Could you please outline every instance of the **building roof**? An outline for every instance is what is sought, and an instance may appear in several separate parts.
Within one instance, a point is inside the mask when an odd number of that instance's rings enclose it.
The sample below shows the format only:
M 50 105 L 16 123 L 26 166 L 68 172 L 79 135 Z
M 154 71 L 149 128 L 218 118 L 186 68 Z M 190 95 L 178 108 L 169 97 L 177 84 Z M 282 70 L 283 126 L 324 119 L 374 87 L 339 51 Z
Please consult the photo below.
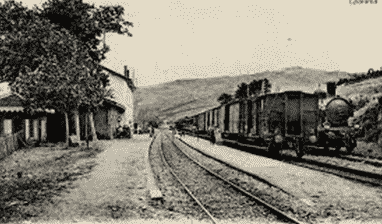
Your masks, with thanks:
M 133 92 L 137 89 L 136 88 L 132 80 L 131 79 L 124 76 L 104 66 L 100 65 L 101 68 L 116 76 L 117 76 L 125 80 L 127 83 L 132 92 Z
M 0 112 L 24 112 L 24 107 L 22 103 L 22 101 L 23 97 L 18 94 L 14 93 L 10 93 L 0 96 Z M 52 113 L 54 113 L 54 110 L 45 110 L 45 112 Z M 37 111 L 41 112 L 43 110 L 39 109 L 35 111 Z
M 0 107 L 13 106 L 17 106 L 22 107 L 22 98 L 19 96 L 15 94 L 13 94 L 7 93 L 9 94 L 5 94 L 1 96 L 0 97 Z
M 116 107 L 122 114 L 126 109 L 124 105 L 123 107 L 123 105 L 116 102 L 110 99 L 106 98 L 104 102 L 105 102 L 106 105 L 112 106 Z

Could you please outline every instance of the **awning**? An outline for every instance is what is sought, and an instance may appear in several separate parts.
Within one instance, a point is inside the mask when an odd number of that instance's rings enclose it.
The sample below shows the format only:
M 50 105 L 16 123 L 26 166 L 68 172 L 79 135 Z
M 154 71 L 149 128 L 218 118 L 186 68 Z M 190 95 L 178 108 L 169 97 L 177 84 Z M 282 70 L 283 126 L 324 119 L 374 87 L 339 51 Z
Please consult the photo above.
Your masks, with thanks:
M 23 107 L 13 106 L 0 106 L 0 112 L 24 112 L 24 108 Z M 46 113 L 50 113 L 54 114 L 56 112 L 52 109 L 50 110 L 46 109 L 45 111 Z M 38 112 L 44 112 L 44 110 L 40 109 L 38 109 L 34 111 Z
M 22 107 L 12 106 L 9 106 L 5 107 L 0 107 L 0 112 L 23 112 L 24 110 L 24 108 Z

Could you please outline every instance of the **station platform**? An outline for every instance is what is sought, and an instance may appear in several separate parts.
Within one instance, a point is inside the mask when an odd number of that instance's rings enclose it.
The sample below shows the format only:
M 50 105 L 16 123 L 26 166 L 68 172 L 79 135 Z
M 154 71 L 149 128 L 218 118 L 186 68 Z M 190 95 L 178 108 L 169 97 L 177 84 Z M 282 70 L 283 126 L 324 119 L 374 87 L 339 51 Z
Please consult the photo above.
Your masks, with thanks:
M 257 176 L 282 189 L 282 190 L 299 199 L 309 206 L 314 206 L 316 202 L 323 202 L 333 204 L 339 203 L 345 198 L 350 199 L 354 202 L 359 200 L 364 203 L 365 198 L 373 198 L 372 190 L 367 187 L 357 183 L 346 180 L 334 175 L 322 173 L 269 158 L 255 155 L 225 146 L 219 145 L 213 145 L 207 140 L 186 135 L 175 141 L 182 141 L 190 145 L 208 155 L 224 162 L 240 170 Z M 369 191 L 365 195 L 365 190 Z

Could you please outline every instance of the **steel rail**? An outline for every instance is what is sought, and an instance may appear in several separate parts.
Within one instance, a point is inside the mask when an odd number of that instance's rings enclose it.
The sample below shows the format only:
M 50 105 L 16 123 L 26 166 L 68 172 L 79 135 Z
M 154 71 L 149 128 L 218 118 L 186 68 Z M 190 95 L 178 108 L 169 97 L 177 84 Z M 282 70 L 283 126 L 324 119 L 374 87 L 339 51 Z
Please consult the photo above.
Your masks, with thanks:
M 370 184 L 374 186 L 382 186 L 382 175 L 380 174 L 359 170 L 341 166 L 325 163 L 309 159 L 300 159 L 301 161 L 292 160 L 290 161 L 283 161 L 294 165 L 322 172 L 328 173 L 347 179 L 359 182 Z
M 203 165 L 193 159 L 177 146 L 171 139 L 166 136 L 178 150 L 182 152 L 187 158 L 208 172 L 212 175 L 220 179 L 238 191 L 263 205 L 269 209 L 273 211 L 284 218 L 294 223 L 298 224 L 302 224 L 302 222 L 301 222 L 296 219 L 292 217 L 268 203 L 264 201 L 258 197 L 254 195 L 240 187 L 236 185 L 230 181 L 216 173 L 212 171 Z
M 175 173 L 171 167 L 166 160 L 163 151 L 163 137 L 161 136 L 160 142 L 161 141 L 160 153 L 162 162 L 164 162 L 169 169 L 169 170 L 172 174 L 183 187 L 187 192 L 196 202 L 209 217 L 215 224 L 218 224 L 218 222 L 213 216 L 204 206 L 192 193 L 188 188 L 180 179 Z M 165 135 L 162 133 L 161 133 L 161 135 Z
M 283 158 L 276 158 L 272 157 L 272 159 L 276 159 L 287 163 L 302 167 L 321 172 L 323 172 L 338 176 L 350 180 L 368 184 L 375 186 L 382 186 L 382 174 L 375 173 L 341 166 L 325 163 L 310 159 L 304 158 L 300 158 L 298 159 L 294 157 L 290 156 L 286 156 Z M 249 148 L 253 148 L 265 150 L 267 147 L 263 147 L 254 145 L 250 145 L 231 140 L 224 139 L 224 141 L 229 142 L 233 144 L 244 146 Z M 347 160 L 351 159 L 345 158 L 341 159 Z M 338 157 L 336 158 L 342 158 Z
M 364 158 L 357 156 L 341 155 L 337 156 L 342 159 L 345 159 L 351 161 L 363 163 L 371 165 L 378 167 L 382 167 L 382 161 L 380 160 L 372 160 L 365 158 Z

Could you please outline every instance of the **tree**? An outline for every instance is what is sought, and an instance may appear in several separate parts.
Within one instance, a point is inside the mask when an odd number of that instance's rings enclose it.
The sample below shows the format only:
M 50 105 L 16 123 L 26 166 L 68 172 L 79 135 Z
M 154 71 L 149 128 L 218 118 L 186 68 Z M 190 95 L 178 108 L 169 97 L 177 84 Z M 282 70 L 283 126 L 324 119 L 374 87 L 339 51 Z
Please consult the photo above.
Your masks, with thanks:
M 138 112 L 136 120 L 140 123 L 145 124 L 145 123 L 149 125 L 153 125 L 157 127 L 159 125 L 160 121 L 159 117 L 157 116 L 156 112 L 155 112 L 151 110 L 140 108 Z
M 66 143 L 68 143 L 69 135 L 69 128 L 68 113 L 71 111 L 78 111 L 80 106 L 93 110 L 103 103 L 104 97 L 111 97 L 110 91 L 104 88 L 99 88 L 99 81 L 97 76 L 88 76 L 88 69 L 82 65 L 77 63 L 75 57 L 65 63 L 59 63 L 56 57 L 53 55 L 49 58 L 45 58 L 38 68 L 34 72 L 27 68 L 25 74 L 24 72 L 19 75 L 11 87 L 13 91 L 17 92 L 25 98 L 24 104 L 26 111 L 32 113 L 38 109 L 54 109 L 55 111 L 64 113 L 66 124 Z
M 96 8 L 79 0 L 53 0 L 44 4 L 42 9 L 29 10 L 20 3 L 10 0 L 0 5 L 0 30 L 1 34 L 0 61 L 0 80 L 10 82 L 11 88 L 22 95 L 29 95 L 35 99 L 46 100 L 47 102 L 36 105 L 28 99 L 25 106 L 31 110 L 37 107 L 53 107 L 60 111 L 67 113 L 69 108 L 75 111 L 80 107 L 88 108 L 93 139 L 97 139 L 92 113 L 101 103 L 106 95 L 105 88 L 108 84 L 107 77 L 97 65 L 104 58 L 108 48 L 104 46 L 99 51 L 98 46 L 100 42 L 97 38 L 104 32 L 114 32 L 131 35 L 126 28 L 133 25 L 122 19 L 124 9 L 119 6 L 102 7 Z M 68 103 L 72 105 L 52 105 L 49 99 L 27 92 L 38 86 L 31 87 L 36 83 L 47 89 L 51 88 L 67 86 L 68 92 L 59 91 L 46 93 L 41 89 L 35 93 L 48 94 L 54 100 L 56 96 L 59 103 L 66 102 L 62 95 L 71 97 L 80 90 L 82 99 L 78 102 L 78 98 L 74 97 L 76 101 Z M 56 75 L 62 85 L 46 83 L 52 76 Z M 81 82 L 72 85 L 66 84 L 73 78 L 75 79 L 81 77 Z M 79 69 L 81 75 L 70 76 L 77 71 L 70 68 Z M 23 80 L 30 80 L 34 84 L 30 87 Z M 75 61 L 71 61 L 78 52 L 83 52 L 82 56 L 76 55 Z M 75 45 L 80 51 L 71 49 Z M 49 66 L 53 67 L 49 71 Z M 16 79 L 18 83 L 14 83 Z
M 249 83 L 249 92 L 250 96 L 256 96 L 260 94 L 262 86 L 262 81 L 260 80 L 256 80 L 257 79 L 253 80 L 253 81 Z
M 53 26 L 48 21 L 40 19 L 33 11 L 12 0 L 10 1 L 5 1 L 4 4 L 0 4 L 0 69 L 0 77 L 1 81 L 8 81 L 11 85 L 20 72 L 25 72 L 25 66 L 28 66 L 30 69 L 35 70 L 41 62 L 39 56 L 47 54 L 47 50 L 42 45 L 50 40 L 53 30 Z M 61 46 L 60 44 L 56 46 L 52 45 L 49 47 L 53 50 L 57 50 Z
M 232 99 L 232 95 L 225 93 L 224 93 L 220 95 L 217 100 L 219 103 L 223 105 L 224 104 L 225 104 L 229 103 Z
M 42 9 L 38 9 L 40 17 L 47 19 L 58 26 L 58 29 L 66 29 L 86 46 L 88 52 L 94 63 L 98 63 L 105 59 L 105 54 L 109 51 L 109 47 L 104 44 L 102 48 L 98 48 L 101 42 L 99 38 L 102 34 L 104 38 L 106 33 L 110 32 L 132 36 L 127 27 L 133 26 L 133 24 L 123 19 L 124 9 L 122 6 L 101 6 L 98 8 L 86 3 L 81 0 L 50 0 L 42 5 Z M 93 140 L 97 140 L 93 118 L 93 113 L 90 112 L 89 116 L 93 138 Z
M 81 0 L 50 0 L 42 5 L 42 9 L 38 9 L 40 16 L 47 19 L 54 24 L 58 25 L 59 28 L 65 28 L 73 35 L 87 45 L 90 55 L 95 62 L 99 62 L 105 58 L 105 54 L 109 51 L 108 47 L 103 46 L 103 49 L 98 49 L 101 40 L 97 39 L 106 33 L 110 32 L 132 36 L 127 27 L 133 26 L 132 22 L 125 21 L 122 16 L 124 15 L 124 8 L 121 6 L 101 6 L 98 8 L 92 5 L 85 3 Z
M 235 92 L 235 98 L 238 99 L 244 99 L 248 97 L 248 84 L 244 83 L 240 83 L 242 84 L 238 85 L 238 88 Z
M 272 86 L 268 79 L 266 78 L 262 80 L 260 81 L 262 81 L 262 85 L 264 89 L 263 88 L 264 94 L 270 93 L 271 92 L 271 88 Z
M 58 112 L 64 112 L 66 119 L 67 142 L 68 140 L 68 120 L 67 113 L 71 110 L 77 110 L 81 106 L 94 110 L 101 104 L 106 96 L 110 96 L 110 92 L 105 89 L 108 83 L 106 74 L 102 74 L 97 66 L 93 61 L 83 43 L 79 41 L 65 29 L 59 29 L 47 21 L 38 17 L 20 4 L 13 1 L 7 1 L 4 5 L 0 5 L 0 12 L 11 12 L 0 18 L 2 33 L 0 52 L 5 56 L 1 61 L 2 68 L 1 77 L 3 81 L 10 81 L 11 90 L 25 97 L 24 105 L 27 111 L 31 113 L 37 109 L 54 109 Z M 24 18 L 34 18 L 28 21 Z M 8 24 L 16 24 L 14 27 Z

